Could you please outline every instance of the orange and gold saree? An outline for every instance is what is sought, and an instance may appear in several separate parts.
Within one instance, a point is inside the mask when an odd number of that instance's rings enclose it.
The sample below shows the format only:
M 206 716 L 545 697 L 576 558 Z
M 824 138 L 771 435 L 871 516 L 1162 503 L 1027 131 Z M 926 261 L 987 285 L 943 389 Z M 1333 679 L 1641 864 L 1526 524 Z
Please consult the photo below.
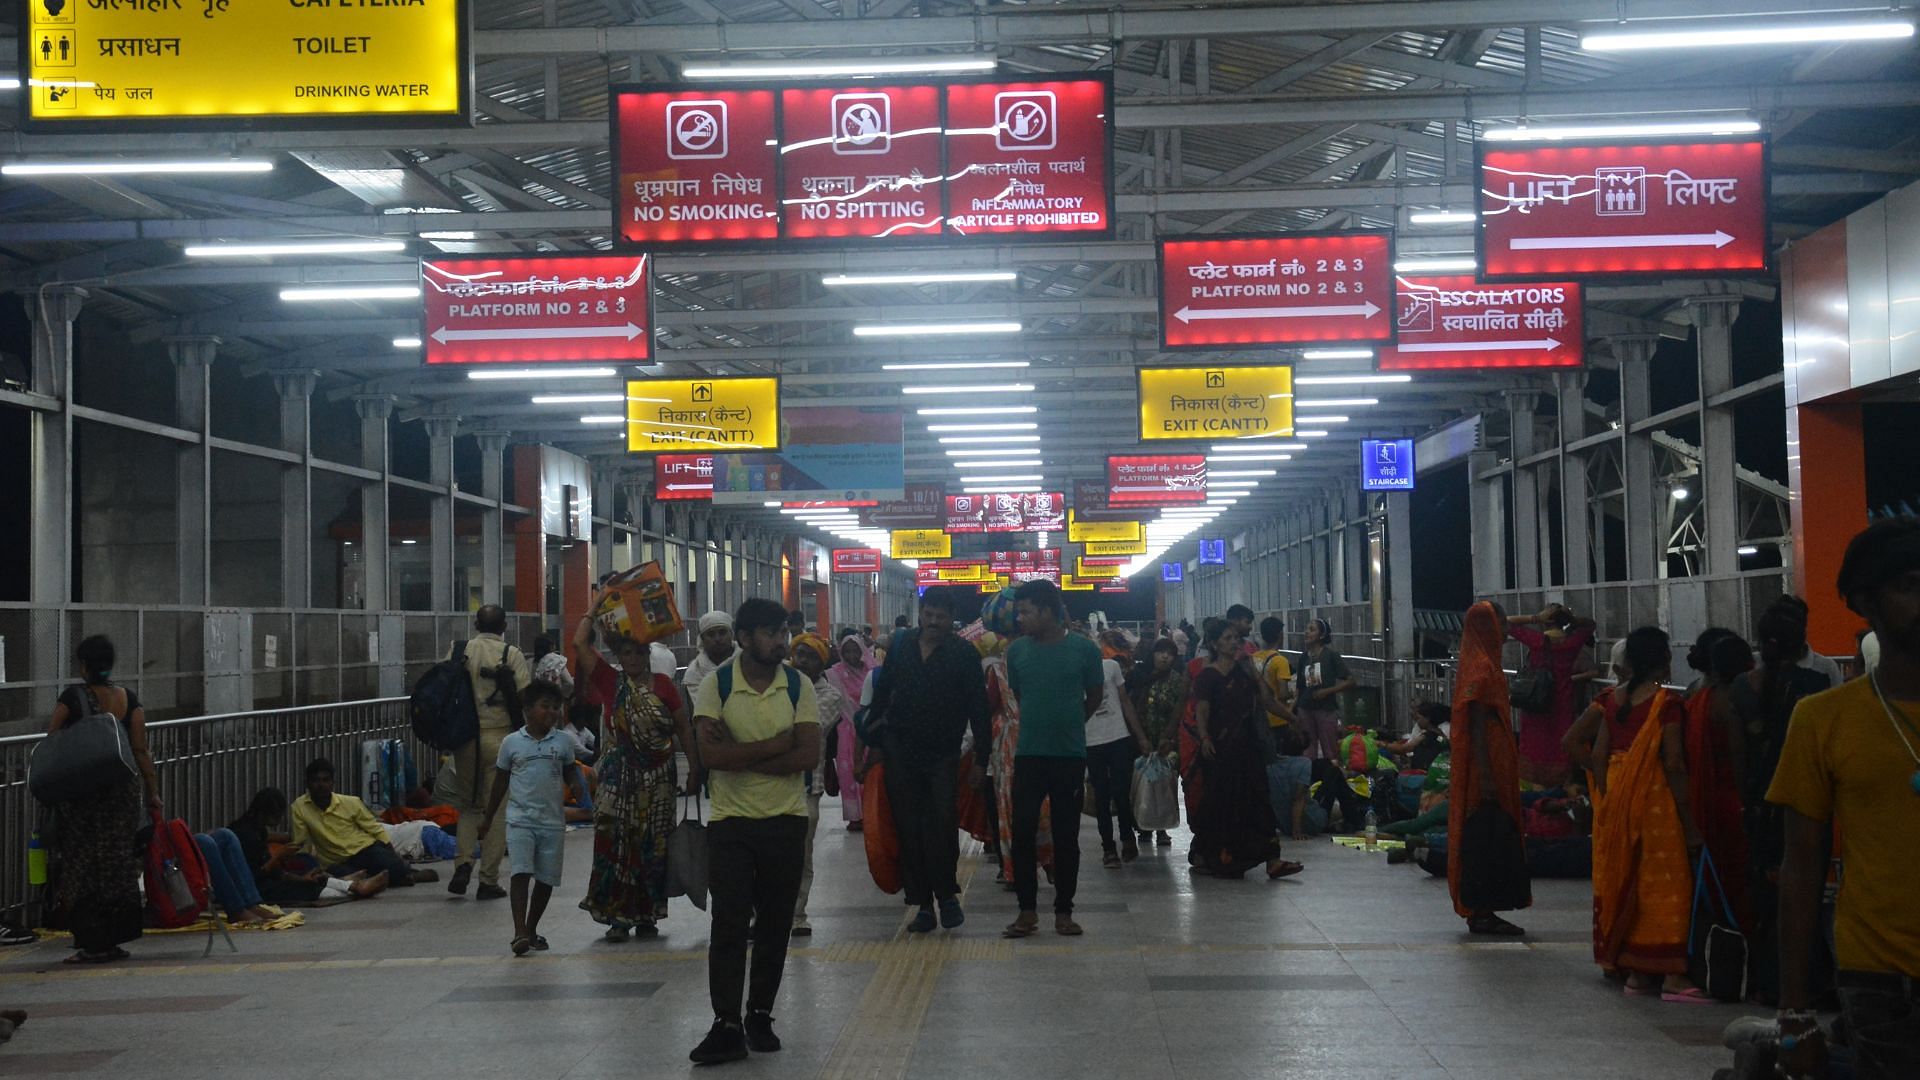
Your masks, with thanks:
M 1604 968 L 1651 975 L 1686 974 L 1692 878 L 1684 834 L 1662 760 L 1663 729 L 1683 718 L 1662 689 L 1647 704 L 1648 714 L 1626 749 L 1613 748 L 1608 757 L 1606 792 L 1594 785 L 1593 875 L 1595 960 Z M 1618 694 L 1614 708 L 1632 708 Z
M 1465 842 L 1467 822 L 1485 804 L 1490 803 L 1511 819 L 1516 844 L 1522 819 L 1517 748 L 1512 730 L 1508 683 L 1500 660 L 1504 637 L 1500 616 L 1490 602 L 1473 604 L 1464 617 L 1462 642 L 1452 702 L 1448 880 L 1455 910 L 1464 918 L 1528 905 L 1518 902 L 1481 910 L 1463 900 L 1462 877 L 1502 870 L 1508 878 L 1525 877 L 1524 850 L 1477 855 L 1475 847 Z M 1469 711 L 1476 704 L 1493 713 L 1497 721 L 1476 726 Z M 1516 867 L 1476 867 L 1467 865 L 1476 857 L 1518 862 Z M 1484 769 L 1476 738 L 1486 739 Z M 1514 888 L 1501 891 L 1520 892 L 1517 881 Z

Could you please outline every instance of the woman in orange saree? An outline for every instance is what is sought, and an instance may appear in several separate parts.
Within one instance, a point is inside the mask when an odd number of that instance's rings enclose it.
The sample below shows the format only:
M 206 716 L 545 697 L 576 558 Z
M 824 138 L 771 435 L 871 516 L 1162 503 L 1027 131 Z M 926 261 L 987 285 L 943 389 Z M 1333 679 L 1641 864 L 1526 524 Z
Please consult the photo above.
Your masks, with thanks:
M 1481 601 L 1468 610 L 1463 621 L 1463 636 L 1452 703 L 1448 881 L 1455 909 L 1475 935 L 1518 936 L 1525 931 L 1494 913 L 1530 906 L 1530 882 L 1525 865 L 1517 749 L 1512 729 L 1508 686 L 1500 658 L 1507 631 L 1504 614 L 1493 602 Z
M 1600 726 L 1592 754 L 1594 814 L 1593 855 L 1595 960 L 1609 973 L 1625 973 L 1628 996 L 1659 996 L 1669 1002 L 1710 1002 L 1686 977 L 1693 879 L 1690 852 L 1701 844 L 1692 816 L 1684 743 L 1685 712 L 1681 702 L 1662 687 L 1672 663 L 1668 635 L 1655 627 L 1635 629 L 1625 641 L 1629 680 L 1612 695 L 1607 717 Z

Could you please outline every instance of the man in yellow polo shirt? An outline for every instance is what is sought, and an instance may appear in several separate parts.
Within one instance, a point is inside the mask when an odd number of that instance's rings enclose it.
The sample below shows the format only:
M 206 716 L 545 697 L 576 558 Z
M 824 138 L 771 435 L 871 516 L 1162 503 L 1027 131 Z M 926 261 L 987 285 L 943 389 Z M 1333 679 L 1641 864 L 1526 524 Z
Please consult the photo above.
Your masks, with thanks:
M 1285 628 L 1284 620 L 1276 616 L 1269 616 L 1261 621 L 1259 629 L 1265 648 L 1253 655 L 1254 668 L 1272 692 L 1276 701 L 1284 704 L 1291 701 L 1293 672 L 1288 658 L 1282 650 Z M 1278 730 L 1289 725 L 1289 718 L 1277 713 L 1267 713 L 1269 727 L 1277 735 Z
M 1909 1080 L 1920 1075 L 1920 521 L 1891 518 L 1872 525 L 1851 541 L 1838 574 L 1838 588 L 1848 607 L 1871 625 L 1881 645 L 1881 664 L 1868 676 L 1801 700 L 1793 714 L 1767 800 L 1787 808 L 1786 847 L 1779 878 L 1780 1014 L 1784 1061 L 1790 1075 L 1825 1075 L 1819 1067 L 1824 1048 L 1812 1006 L 1807 943 L 1819 937 L 1818 909 L 1827 874 L 1823 846 L 1837 826 L 1842 872 L 1834 930 L 1840 994 L 1852 1042 L 1856 1080 Z
M 703 679 L 693 696 L 699 756 L 711 782 L 711 824 L 707 831 L 712 923 L 709 962 L 710 995 L 716 1019 L 705 1040 L 689 1054 L 695 1064 L 715 1064 L 781 1049 L 770 1015 L 780 984 L 804 864 L 808 815 L 803 774 L 819 766 L 820 724 L 813 685 L 784 663 L 788 648 L 787 611 L 774 601 L 754 597 L 741 604 L 733 619 L 738 654 Z M 741 1012 L 751 926 L 753 957 L 744 1018 Z
M 390 886 L 410 886 L 418 882 L 438 880 L 437 872 L 430 870 L 415 871 L 391 846 L 386 831 L 359 798 L 333 792 L 334 769 L 330 761 L 322 757 L 307 765 L 304 775 L 306 793 L 295 800 L 290 809 L 293 845 L 314 856 L 334 877 L 344 878 L 355 872 L 364 872 L 370 876 L 386 872 Z

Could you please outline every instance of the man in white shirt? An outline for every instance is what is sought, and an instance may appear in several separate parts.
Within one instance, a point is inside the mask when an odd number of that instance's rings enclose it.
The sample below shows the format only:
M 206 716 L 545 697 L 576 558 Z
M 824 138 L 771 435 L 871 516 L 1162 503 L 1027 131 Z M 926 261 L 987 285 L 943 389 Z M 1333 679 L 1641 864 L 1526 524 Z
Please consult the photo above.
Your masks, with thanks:
M 734 638 L 732 616 L 726 612 L 715 610 L 702 615 L 697 625 L 699 651 L 687 666 L 683 682 L 689 702 L 705 678 L 734 657 L 738 651 Z
M 1136 716 L 1131 697 L 1126 691 L 1122 666 L 1111 657 L 1101 660 L 1104 688 L 1100 705 L 1086 722 L 1087 768 L 1094 795 L 1097 825 L 1103 847 L 1103 868 L 1116 869 L 1138 857 L 1135 822 L 1131 807 L 1130 784 L 1134 759 L 1152 751 Z M 1115 816 L 1119 820 L 1120 848 L 1116 848 L 1113 830 Z

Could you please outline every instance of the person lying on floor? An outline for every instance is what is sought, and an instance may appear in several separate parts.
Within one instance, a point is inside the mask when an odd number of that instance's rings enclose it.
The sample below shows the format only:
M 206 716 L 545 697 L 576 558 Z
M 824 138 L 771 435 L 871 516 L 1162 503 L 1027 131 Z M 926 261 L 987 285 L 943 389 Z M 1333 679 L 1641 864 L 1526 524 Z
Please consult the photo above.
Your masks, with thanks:
M 359 798 L 333 792 L 334 769 L 330 761 L 320 757 L 309 764 L 304 773 L 307 793 L 294 801 L 291 810 L 294 844 L 315 857 L 335 877 L 345 877 L 361 870 L 370 875 L 386 872 L 391 886 L 405 886 L 438 880 L 437 871 L 412 869 L 388 841 L 386 831 Z
M 297 853 L 292 849 L 292 837 L 281 831 L 288 809 L 288 800 L 282 790 L 270 786 L 258 792 L 240 818 L 211 835 L 217 844 L 222 833 L 233 838 L 256 900 L 253 904 L 295 905 L 310 904 L 319 900 L 362 899 L 377 895 L 391 883 L 386 871 L 366 876 L 333 876 L 326 873 L 311 856 Z M 236 910 L 223 895 L 220 901 L 231 917 Z M 210 873 L 217 875 L 212 854 L 207 855 Z M 282 855 L 276 855 L 275 846 L 281 846 Z

